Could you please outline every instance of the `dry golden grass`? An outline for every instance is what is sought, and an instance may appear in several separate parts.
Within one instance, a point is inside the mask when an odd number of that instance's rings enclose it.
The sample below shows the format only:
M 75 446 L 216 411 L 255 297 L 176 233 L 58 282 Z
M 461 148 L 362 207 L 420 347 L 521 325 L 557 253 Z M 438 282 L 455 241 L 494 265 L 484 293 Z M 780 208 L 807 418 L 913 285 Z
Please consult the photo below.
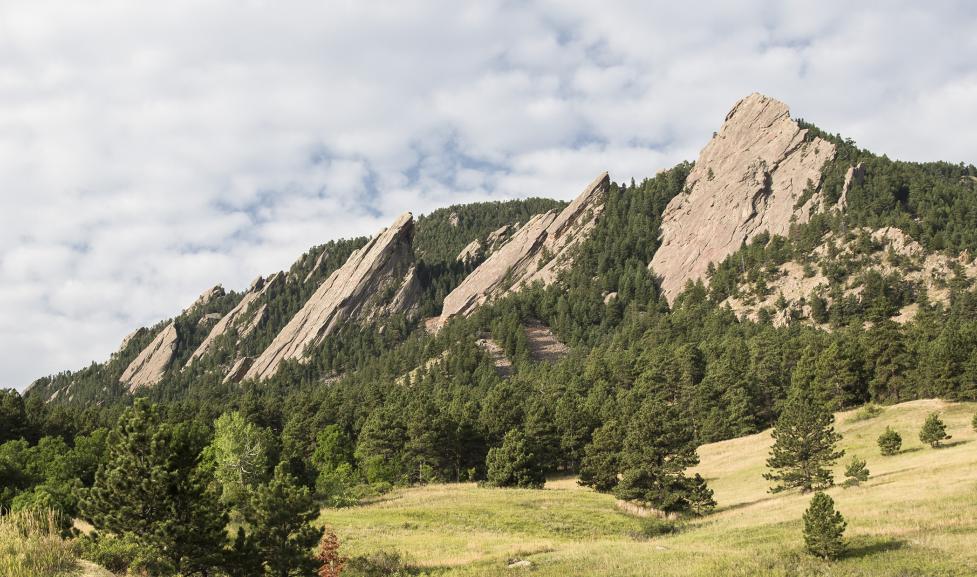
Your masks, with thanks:
M 769 432 L 701 447 L 699 472 L 709 479 L 719 505 L 716 514 L 688 523 L 678 534 L 646 540 L 635 538 L 643 522 L 616 509 L 613 498 L 578 487 L 572 478 L 555 479 L 542 490 L 512 490 L 481 488 L 472 484 L 442 485 L 396 491 L 375 504 L 347 509 L 324 511 L 322 521 L 336 528 L 348 554 L 357 555 L 379 550 L 398 550 L 418 569 L 434 575 L 468 576 L 525 574 L 566 577 L 571 575 L 756 576 L 977 576 L 977 436 L 969 425 L 977 404 L 922 400 L 885 408 L 878 417 L 856 421 L 853 411 L 839 414 L 837 424 L 848 459 L 854 453 L 866 459 L 872 476 L 862 487 L 829 490 L 848 522 L 849 554 L 831 565 L 803 555 L 800 517 L 811 496 L 794 493 L 771 495 L 761 476 L 771 441 Z M 940 410 L 953 438 L 944 449 L 925 448 L 916 436 L 926 414 Z M 881 457 L 875 441 L 888 424 L 903 436 L 903 452 L 891 457 Z M 510 559 L 529 559 L 531 568 L 506 569 Z M 843 463 L 837 464 L 836 479 L 842 479 Z
M 26 510 L 6 514 L 0 517 L 0 574 L 4 577 L 55 577 L 68 575 L 76 569 L 76 559 L 71 543 L 60 538 L 56 513 L 49 511 L 40 511 Z

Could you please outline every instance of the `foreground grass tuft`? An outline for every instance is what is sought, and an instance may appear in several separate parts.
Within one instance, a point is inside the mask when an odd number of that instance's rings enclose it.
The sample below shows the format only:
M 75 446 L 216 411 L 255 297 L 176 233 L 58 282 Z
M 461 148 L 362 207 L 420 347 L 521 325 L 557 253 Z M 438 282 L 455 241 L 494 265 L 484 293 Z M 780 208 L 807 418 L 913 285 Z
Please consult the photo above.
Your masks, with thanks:
M 4 577 L 53 577 L 67 575 L 76 568 L 76 559 L 72 544 L 60 537 L 59 520 L 55 512 L 48 510 L 24 510 L 0 516 L 0 574 Z

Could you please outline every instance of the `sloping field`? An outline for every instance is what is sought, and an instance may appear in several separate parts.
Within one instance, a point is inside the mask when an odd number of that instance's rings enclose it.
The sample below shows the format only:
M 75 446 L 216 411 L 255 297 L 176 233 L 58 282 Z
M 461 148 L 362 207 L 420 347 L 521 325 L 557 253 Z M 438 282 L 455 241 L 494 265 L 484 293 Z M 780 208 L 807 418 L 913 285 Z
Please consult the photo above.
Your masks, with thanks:
M 641 537 L 642 520 L 624 514 L 615 507 L 615 498 L 578 487 L 573 479 L 555 480 L 542 490 L 512 490 L 481 488 L 471 484 L 441 485 L 395 491 L 372 505 L 323 512 L 322 521 L 337 530 L 347 555 L 363 555 L 383 551 L 400 553 L 413 571 L 455 576 L 514 575 L 569 576 L 573 575 L 754 576 L 977 576 L 977 435 L 969 425 L 977 404 L 924 400 L 887 407 L 876 417 L 860 421 L 854 411 L 838 414 L 837 426 L 848 454 L 864 457 L 873 476 L 863 487 L 829 490 L 848 522 L 849 553 L 842 560 L 828 564 L 804 555 L 800 518 L 811 496 L 793 493 L 770 495 L 761 476 L 771 441 L 768 432 L 701 447 L 699 471 L 709 480 L 720 506 L 714 514 L 683 526 L 677 534 L 649 538 Z M 927 413 L 940 410 L 952 439 L 941 450 L 924 447 L 916 437 Z M 888 424 L 903 435 L 903 452 L 890 458 L 880 456 L 875 440 Z M 843 463 L 838 463 L 836 479 L 842 479 Z M 517 567 L 508 567 L 516 561 L 530 561 Z

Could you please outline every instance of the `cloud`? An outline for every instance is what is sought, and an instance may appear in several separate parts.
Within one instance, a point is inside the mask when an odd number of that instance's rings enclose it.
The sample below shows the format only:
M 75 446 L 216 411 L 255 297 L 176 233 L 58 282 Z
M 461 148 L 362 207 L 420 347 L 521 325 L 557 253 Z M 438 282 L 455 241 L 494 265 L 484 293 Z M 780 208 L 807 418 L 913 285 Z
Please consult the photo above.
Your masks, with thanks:
M 796 114 L 896 158 L 973 162 L 977 71 L 977 10 L 968 2 L 944 2 L 924 8 L 913 2 L 782 2 L 751 0 L 741 3 L 592 2 L 397 2 L 378 6 L 352 2 L 188 0 L 157 2 L 39 0 L 0 4 L 0 347 L 0 384 L 21 387 L 37 376 L 106 358 L 131 329 L 172 316 L 213 283 L 242 289 L 254 276 L 285 268 L 308 247 L 338 237 L 371 234 L 405 209 L 421 213 L 454 202 L 539 195 L 569 199 L 603 168 L 619 181 L 642 178 L 697 154 L 735 100 L 756 90 L 790 102 Z

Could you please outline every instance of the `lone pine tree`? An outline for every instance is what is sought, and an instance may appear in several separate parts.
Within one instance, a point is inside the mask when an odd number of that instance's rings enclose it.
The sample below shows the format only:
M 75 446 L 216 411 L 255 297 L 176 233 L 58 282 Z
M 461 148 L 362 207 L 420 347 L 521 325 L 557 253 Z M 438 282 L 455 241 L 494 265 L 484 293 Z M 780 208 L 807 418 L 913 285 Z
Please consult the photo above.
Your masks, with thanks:
M 487 476 L 488 484 L 500 487 L 540 488 L 545 484 L 545 472 L 534 453 L 526 436 L 519 429 L 514 429 L 505 434 L 501 446 L 490 449 L 486 458 Z
M 866 461 L 857 456 L 853 456 L 845 471 L 845 480 L 842 486 L 849 487 L 859 486 L 859 484 L 868 480 L 870 473 L 866 465 Z
M 922 442 L 931 445 L 931 447 L 936 448 L 940 446 L 941 441 L 951 438 L 946 433 L 945 423 L 940 418 L 938 413 L 935 412 L 928 415 L 920 432 L 919 437 Z
M 818 400 L 809 387 L 794 385 L 772 434 L 775 441 L 767 465 L 772 471 L 763 475 L 765 479 L 775 482 L 770 492 L 777 492 L 797 488 L 806 493 L 833 485 L 831 466 L 844 454 L 844 450 L 836 450 L 836 444 L 842 437 L 833 430 L 833 414 Z
M 901 449 L 902 439 L 900 434 L 888 427 L 880 436 L 877 441 L 881 454 L 885 456 L 889 456 L 897 454 Z
M 847 524 L 840 512 L 835 511 L 833 498 L 822 492 L 817 492 L 812 499 L 809 507 L 803 515 L 804 526 L 803 533 L 806 548 L 809 553 L 826 560 L 836 559 L 844 552 L 845 546 L 843 538 L 843 534 Z

